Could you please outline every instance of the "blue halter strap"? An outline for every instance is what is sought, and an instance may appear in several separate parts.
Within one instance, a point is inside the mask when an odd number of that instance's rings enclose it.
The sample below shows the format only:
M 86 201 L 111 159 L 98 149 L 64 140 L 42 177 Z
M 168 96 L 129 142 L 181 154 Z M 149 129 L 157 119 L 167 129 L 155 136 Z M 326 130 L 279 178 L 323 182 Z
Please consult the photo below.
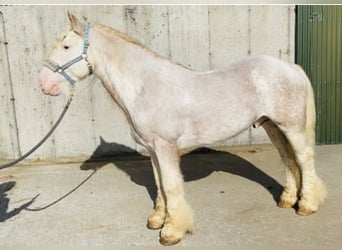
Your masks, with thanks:
M 89 45 L 89 41 L 90 23 L 88 23 L 85 28 L 84 39 L 83 50 L 81 55 L 60 66 L 59 64 L 55 62 L 50 59 L 46 59 L 44 63 L 44 65 L 52 71 L 60 74 L 63 75 L 66 80 L 72 85 L 76 82 L 70 75 L 65 72 L 66 69 L 80 61 L 83 60 L 87 63 L 87 66 L 89 71 L 89 75 L 93 74 L 93 69 L 91 64 L 88 60 L 88 53 L 87 55 Z

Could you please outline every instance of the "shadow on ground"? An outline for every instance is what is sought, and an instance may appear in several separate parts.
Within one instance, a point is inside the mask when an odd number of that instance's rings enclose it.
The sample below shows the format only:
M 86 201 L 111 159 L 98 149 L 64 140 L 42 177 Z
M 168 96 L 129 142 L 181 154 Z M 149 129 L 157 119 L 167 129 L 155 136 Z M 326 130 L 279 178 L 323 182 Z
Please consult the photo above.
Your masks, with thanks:
M 29 201 L 14 209 L 10 211 L 8 210 L 10 201 L 10 199 L 7 194 L 7 192 L 14 188 L 16 184 L 16 182 L 12 181 L 7 181 L 9 182 L 1 183 L 0 186 L 0 222 L 3 222 L 17 215 L 23 210 L 30 206 L 35 200 L 38 196 L 37 196 L 33 198 Z
M 236 155 L 229 153 L 216 151 L 205 148 L 201 148 L 181 157 L 181 169 L 186 182 L 200 179 L 208 176 L 215 171 L 220 171 L 243 177 L 259 184 L 265 188 L 272 196 L 276 204 L 279 200 L 279 197 L 284 187 L 273 178 L 246 160 Z M 80 170 L 97 170 L 109 163 L 113 163 L 121 170 L 128 174 L 133 182 L 139 185 L 145 186 L 153 202 L 156 196 L 156 188 L 154 180 L 152 168 L 149 157 L 142 156 L 133 150 L 123 145 L 107 142 L 101 138 L 101 142 L 93 153 L 91 157 L 80 166 Z M 114 151 L 118 153 L 113 154 Z

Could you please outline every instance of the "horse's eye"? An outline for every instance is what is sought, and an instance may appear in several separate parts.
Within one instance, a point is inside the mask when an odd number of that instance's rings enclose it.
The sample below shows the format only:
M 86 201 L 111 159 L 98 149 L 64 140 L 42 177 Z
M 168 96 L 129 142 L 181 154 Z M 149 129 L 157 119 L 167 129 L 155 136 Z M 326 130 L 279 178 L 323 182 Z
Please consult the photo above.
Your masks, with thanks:
M 67 50 L 69 49 L 69 46 L 65 45 L 64 44 L 64 49 Z

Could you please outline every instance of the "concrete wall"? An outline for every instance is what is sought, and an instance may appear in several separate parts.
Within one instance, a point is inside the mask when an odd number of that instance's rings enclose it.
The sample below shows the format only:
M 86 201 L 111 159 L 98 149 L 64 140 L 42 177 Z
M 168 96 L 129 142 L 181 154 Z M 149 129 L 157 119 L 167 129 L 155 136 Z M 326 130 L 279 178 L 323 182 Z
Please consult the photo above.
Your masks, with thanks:
M 295 19 L 294 6 L 165 6 L 161 5 L 151 6 L 137 6 L 0 6 L 1 15 L 0 22 L 0 158 L 13 158 L 28 150 L 44 136 L 58 116 L 66 101 L 65 97 L 49 97 L 42 94 L 38 87 L 38 73 L 41 68 L 43 60 L 50 49 L 56 37 L 64 30 L 68 23 L 66 15 L 68 9 L 81 19 L 109 25 L 139 40 L 148 47 L 163 55 L 173 59 L 196 70 L 208 70 L 226 65 L 251 54 L 269 54 L 289 62 L 294 62 L 294 35 Z M 74 100 L 65 118 L 52 136 L 31 158 L 78 157 L 91 155 L 101 143 L 100 135 L 108 144 L 100 148 L 100 154 L 112 150 L 119 152 L 130 149 L 142 150 L 131 138 L 128 126 L 121 111 L 111 99 L 97 79 L 90 76 L 86 81 L 78 83 Z M 227 145 L 236 145 L 269 142 L 262 129 L 251 129 L 235 138 L 222 144 Z

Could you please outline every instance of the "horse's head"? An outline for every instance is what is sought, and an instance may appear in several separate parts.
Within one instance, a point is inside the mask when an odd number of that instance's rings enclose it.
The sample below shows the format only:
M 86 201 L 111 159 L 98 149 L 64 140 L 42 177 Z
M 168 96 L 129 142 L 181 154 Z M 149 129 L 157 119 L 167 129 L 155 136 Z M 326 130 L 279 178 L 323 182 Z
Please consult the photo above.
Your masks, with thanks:
M 39 84 L 44 94 L 53 95 L 59 95 L 62 89 L 69 84 L 73 85 L 74 83 L 83 79 L 92 73 L 92 67 L 88 58 L 89 32 L 90 26 L 82 23 L 74 16 L 68 12 L 68 16 L 70 21 L 71 29 L 61 35 L 59 39 L 57 39 L 53 48 L 47 60 L 45 61 L 44 66 L 39 76 Z

